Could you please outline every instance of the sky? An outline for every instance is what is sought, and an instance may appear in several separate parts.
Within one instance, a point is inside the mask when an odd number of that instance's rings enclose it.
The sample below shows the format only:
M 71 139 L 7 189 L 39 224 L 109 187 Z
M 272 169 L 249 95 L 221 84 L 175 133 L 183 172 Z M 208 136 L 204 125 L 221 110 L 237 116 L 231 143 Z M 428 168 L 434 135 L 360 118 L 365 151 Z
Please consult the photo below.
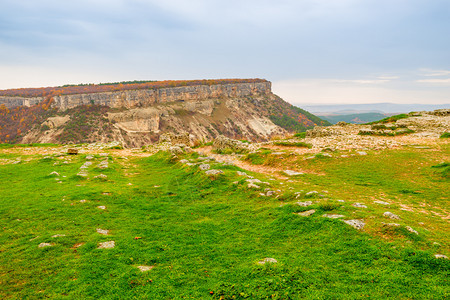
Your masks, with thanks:
M 435 104 L 450 103 L 450 0 L 191 0 L 87 0 L 67 1 L 45 0 L 0 0 L 0 89 L 28 87 L 55 86 L 66 84 L 111 82 L 134 80 L 161 80 L 231 78 L 263 78 L 271 81 L 274 92 L 289 102 L 296 105 L 329 103 L 342 104 L 381 102 Z

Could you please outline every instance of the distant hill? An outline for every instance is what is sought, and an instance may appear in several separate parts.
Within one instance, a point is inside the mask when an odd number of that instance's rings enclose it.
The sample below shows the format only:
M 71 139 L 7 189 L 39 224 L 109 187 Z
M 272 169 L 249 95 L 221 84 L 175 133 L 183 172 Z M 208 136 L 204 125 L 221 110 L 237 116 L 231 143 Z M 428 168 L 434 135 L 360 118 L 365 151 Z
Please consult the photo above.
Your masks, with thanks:
M 380 120 L 387 117 L 386 116 L 385 114 L 377 113 L 359 113 L 357 114 L 347 114 L 327 115 L 323 115 L 317 114 L 317 116 L 334 124 L 338 123 L 339 121 L 343 121 L 349 123 L 358 124 L 362 124 L 366 123 Z
M 450 103 L 444 104 L 406 104 L 384 103 L 372 103 L 368 104 L 326 104 L 320 105 L 310 104 L 298 105 L 310 112 L 316 114 L 325 115 L 322 113 L 337 114 L 344 114 L 367 113 L 371 112 L 384 113 L 408 113 L 412 111 L 430 111 L 438 109 L 450 108 Z

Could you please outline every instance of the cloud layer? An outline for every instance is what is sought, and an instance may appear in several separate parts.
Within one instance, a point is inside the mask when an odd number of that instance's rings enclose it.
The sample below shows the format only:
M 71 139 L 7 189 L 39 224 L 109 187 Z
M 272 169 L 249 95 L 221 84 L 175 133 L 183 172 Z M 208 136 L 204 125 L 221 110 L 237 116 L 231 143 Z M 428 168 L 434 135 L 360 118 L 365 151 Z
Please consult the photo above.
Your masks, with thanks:
M 173 0 L 158 1 L 150 0 L 83 0 L 75 1 L 35 0 L 0 0 L 0 88 L 58 85 L 68 83 L 95 82 L 141 79 L 188 79 L 244 77 L 262 77 L 274 82 L 274 87 L 292 81 L 309 82 L 320 91 L 331 86 L 342 87 L 326 92 L 330 101 L 342 101 L 354 92 L 354 98 L 371 99 L 370 95 L 385 95 L 393 101 L 406 101 L 412 95 L 408 91 L 423 91 L 415 95 L 415 101 L 450 101 L 444 94 L 450 77 L 450 55 L 448 51 L 450 44 L 450 4 L 443 0 L 377 0 L 358 1 L 354 0 L 282 0 L 278 1 L 258 0 L 193 0 L 189 1 Z M 308 98 L 310 102 L 319 101 L 322 97 L 300 95 L 305 91 L 296 90 L 296 99 Z M 291 96 L 283 95 L 282 88 L 277 88 L 282 96 L 292 102 Z M 433 99 L 417 98 L 419 94 Z M 378 101 L 379 97 L 372 96 L 373 101 Z

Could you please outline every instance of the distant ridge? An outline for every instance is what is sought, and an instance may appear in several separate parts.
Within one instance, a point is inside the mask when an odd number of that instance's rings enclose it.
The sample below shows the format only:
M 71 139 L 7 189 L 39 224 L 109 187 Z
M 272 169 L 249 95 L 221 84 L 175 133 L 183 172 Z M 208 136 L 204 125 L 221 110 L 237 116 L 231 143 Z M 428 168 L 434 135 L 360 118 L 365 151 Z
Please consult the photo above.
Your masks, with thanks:
M 372 103 L 368 104 L 325 104 L 321 105 L 305 104 L 298 104 L 298 105 L 314 114 L 320 113 L 344 114 L 366 113 L 372 112 L 381 113 L 407 113 L 413 111 L 433 111 L 431 110 L 450 108 L 450 103 L 444 104 L 406 104 L 384 103 Z

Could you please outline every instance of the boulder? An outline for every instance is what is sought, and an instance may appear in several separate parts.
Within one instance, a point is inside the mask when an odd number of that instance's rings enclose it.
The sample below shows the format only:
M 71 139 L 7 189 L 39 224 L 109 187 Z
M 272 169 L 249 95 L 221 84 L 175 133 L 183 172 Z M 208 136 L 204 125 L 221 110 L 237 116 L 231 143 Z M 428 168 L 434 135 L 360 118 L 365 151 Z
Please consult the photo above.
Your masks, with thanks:
M 230 150 L 236 152 L 248 152 L 250 147 L 249 144 L 223 136 L 224 135 L 219 135 L 214 141 L 212 147 L 216 150 L 220 152 L 221 151 Z

